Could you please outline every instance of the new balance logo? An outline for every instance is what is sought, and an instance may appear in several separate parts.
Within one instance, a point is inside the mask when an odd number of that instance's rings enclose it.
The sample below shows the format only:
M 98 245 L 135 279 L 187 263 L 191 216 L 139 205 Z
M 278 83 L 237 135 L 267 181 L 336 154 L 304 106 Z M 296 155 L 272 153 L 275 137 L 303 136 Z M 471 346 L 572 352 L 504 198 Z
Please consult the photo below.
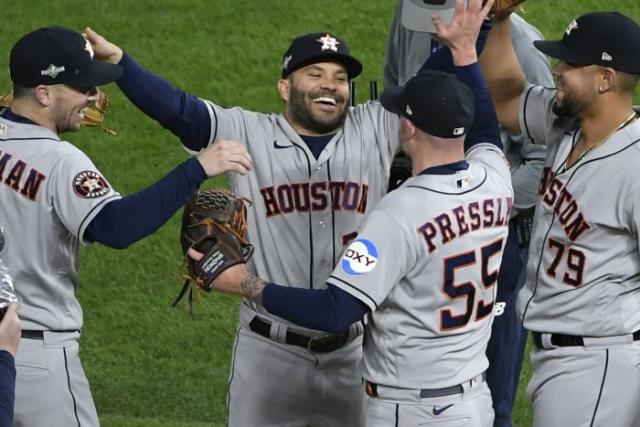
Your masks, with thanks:
M 452 404 L 448 404 L 450 405 L 442 406 L 434 406 L 432 411 L 434 416 L 437 416 L 441 414 L 448 409 L 454 405 Z
M 608 52 L 603 52 L 602 55 L 601 59 L 604 61 L 611 61 L 613 60 L 612 56 L 607 53 Z

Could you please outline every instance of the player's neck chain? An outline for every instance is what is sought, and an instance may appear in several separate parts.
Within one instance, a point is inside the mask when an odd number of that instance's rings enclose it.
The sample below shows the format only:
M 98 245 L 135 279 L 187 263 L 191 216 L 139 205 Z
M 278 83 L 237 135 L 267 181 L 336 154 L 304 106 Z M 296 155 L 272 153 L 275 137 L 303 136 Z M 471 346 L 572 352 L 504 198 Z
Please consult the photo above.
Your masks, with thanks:
M 571 156 L 571 152 L 575 149 L 575 145 L 572 149 L 570 153 L 565 162 L 563 170 L 566 170 L 578 163 L 587 155 L 594 150 L 602 145 L 614 134 L 621 129 L 627 126 L 637 118 L 637 114 L 634 110 L 625 120 L 601 140 L 596 144 L 586 149 L 581 153 L 577 159 L 569 164 L 569 160 Z

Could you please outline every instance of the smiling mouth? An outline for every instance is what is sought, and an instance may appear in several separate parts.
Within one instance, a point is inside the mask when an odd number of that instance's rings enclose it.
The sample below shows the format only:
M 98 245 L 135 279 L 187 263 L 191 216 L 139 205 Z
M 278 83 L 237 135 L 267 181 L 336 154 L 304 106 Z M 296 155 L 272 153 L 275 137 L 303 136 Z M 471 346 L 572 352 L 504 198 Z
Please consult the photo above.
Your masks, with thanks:
M 337 101 L 333 98 L 325 96 L 321 96 L 321 97 L 314 98 L 314 103 L 318 103 L 322 105 L 334 107 L 338 106 L 337 105 Z

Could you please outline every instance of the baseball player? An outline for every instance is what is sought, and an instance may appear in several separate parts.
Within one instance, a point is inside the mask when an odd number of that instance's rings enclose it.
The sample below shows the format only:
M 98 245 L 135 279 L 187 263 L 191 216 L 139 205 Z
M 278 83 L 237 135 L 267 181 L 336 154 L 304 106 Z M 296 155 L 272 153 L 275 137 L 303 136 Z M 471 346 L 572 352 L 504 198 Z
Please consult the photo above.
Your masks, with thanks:
M 88 383 L 79 358 L 79 341 L 82 325 L 82 311 L 75 294 L 78 287 L 78 254 L 80 245 L 98 242 L 114 248 L 123 248 L 156 230 L 191 197 L 206 178 L 233 169 L 245 174 L 251 167 L 250 155 L 238 144 L 224 141 L 217 148 L 213 147 L 186 161 L 154 185 L 133 195 L 122 197 L 115 191 L 89 158 L 70 143 L 60 140 L 59 133 L 79 130 L 84 109 L 99 85 L 109 83 L 121 75 L 122 67 L 96 61 L 91 46 L 80 33 L 59 27 L 49 27 L 32 31 L 16 42 L 10 53 L 10 68 L 14 97 L 11 107 L 0 110 L 0 216 L 4 225 L 1 239 L 6 245 L 2 257 L 13 277 L 16 291 L 21 298 L 22 338 L 16 361 L 17 380 L 14 426 L 98 426 L 99 422 Z
M 350 54 L 346 41 L 326 32 L 308 34 L 295 38 L 283 56 L 281 78 L 276 85 L 285 107 L 283 114 L 264 114 L 237 108 L 223 108 L 210 101 L 199 99 L 175 88 L 143 68 L 117 46 L 87 28 L 86 33 L 99 58 L 122 65 L 126 73 L 116 82 L 125 94 L 143 111 L 179 137 L 187 149 L 197 151 L 212 144 L 219 137 L 240 141 L 256 161 L 255 172 L 241 178 L 230 176 L 229 181 L 234 194 L 253 200 L 248 212 L 249 240 L 256 248 L 250 266 L 251 270 L 262 277 L 302 289 L 323 289 L 345 246 L 353 239 L 364 217 L 386 192 L 391 158 L 399 145 L 398 131 L 399 119 L 375 101 L 349 109 L 349 81 L 360 74 L 363 65 Z M 230 426 L 359 426 L 363 421 L 364 394 L 357 368 L 361 355 L 363 324 L 357 323 L 338 334 L 326 334 L 317 330 L 296 326 L 248 300 L 243 300 L 231 367 L 228 397 L 228 422 Z
M 438 37 L 453 49 L 456 76 L 429 70 L 410 79 L 406 85 L 386 90 L 381 97 L 382 106 L 402 117 L 400 129 L 402 148 L 411 156 L 415 175 L 396 190 L 385 196 L 367 216 L 356 238 L 347 248 L 323 290 L 297 289 L 266 282 L 246 272 L 241 264 L 223 272 L 214 283 L 217 289 L 241 294 L 263 304 L 268 311 L 307 326 L 339 332 L 368 314 L 363 353 L 363 373 L 368 399 L 366 417 L 368 426 L 460 425 L 462 419 L 465 426 L 491 426 L 493 422 L 491 395 L 483 376 L 488 364 L 485 352 L 490 333 L 496 281 L 513 197 L 508 164 L 502 152 L 497 120 L 477 62 L 475 38 L 492 1 L 482 8 L 479 0 L 457 8 L 454 21 L 446 27 L 437 19 Z M 466 161 L 464 150 L 465 136 L 473 119 L 474 124 L 467 138 L 468 147 Z
M 15 357 L 19 344 L 21 327 L 19 318 L 17 314 L 17 304 L 10 304 L 0 321 L 0 427 L 10 427 L 12 424 L 14 408 L 16 370 L 15 369 Z
M 632 107 L 632 99 L 640 74 L 640 26 L 630 18 L 616 12 L 597 12 L 581 16 L 568 24 L 561 41 L 538 41 L 534 44 L 541 51 L 559 60 L 553 71 L 558 83 L 558 90 L 527 84 L 519 70 L 508 41 L 509 26 L 501 22 L 494 26 L 482 57 L 500 120 L 510 129 L 525 132 L 534 142 L 548 145 L 548 155 L 540 184 L 527 270 L 527 284 L 518 295 L 518 312 L 528 330 L 532 331 L 535 347 L 531 355 L 533 374 L 527 390 L 533 409 L 535 426 L 609 426 L 624 427 L 640 425 L 640 292 L 640 254 L 638 242 L 640 190 L 638 186 L 637 167 L 639 162 L 640 124 Z
M 498 279 L 497 295 L 495 308 L 496 312 L 487 352 L 490 363 L 486 378 L 492 394 L 495 415 L 494 427 L 512 427 L 511 418 L 526 341 L 526 332 L 516 314 L 516 296 L 519 289 L 524 285 L 530 233 L 539 180 L 543 170 L 546 147 L 526 140 L 522 135 L 515 135 L 502 128 L 501 135 L 504 150 L 511 167 L 512 181 L 515 195 L 514 206 L 509 224 L 509 234 Z M 408 0 L 398 0 L 397 6 L 388 36 L 384 70 L 384 87 L 392 87 L 406 82 L 421 67 L 430 51 L 437 49 L 439 44 L 432 36 L 435 30 L 427 18 L 416 19 L 416 14 L 432 14 L 431 8 L 446 8 L 446 4 L 442 6 Z M 544 38 L 540 31 L 516 14 L 511 14 L 509 22 L 514 51 L 528 81 L 546 87 L 554 87 L 548 57 L 533 47 L 533 41 Z M 403 24 L 403 17 L 412 18 L 408 29 Z M 399 186 L 401 182 L 389 182 L 389 189 Z M 404 3 L 408 3 L 407 15 L 402 14 Z M 453 8 L 455 2 L 450 2 L 449 7 Z M 395 158 L 393 164 L 400 163 Z

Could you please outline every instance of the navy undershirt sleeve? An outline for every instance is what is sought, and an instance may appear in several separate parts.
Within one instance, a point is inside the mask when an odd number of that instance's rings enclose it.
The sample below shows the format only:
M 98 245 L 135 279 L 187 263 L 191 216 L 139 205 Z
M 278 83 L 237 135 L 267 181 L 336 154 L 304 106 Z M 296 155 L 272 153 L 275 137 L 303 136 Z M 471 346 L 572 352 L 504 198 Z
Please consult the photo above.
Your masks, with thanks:
M 116 82 L 120 88 L 130 101 L 144 113 L 160 123 L 164 127 L 180 138 L 183 144 L 191 150 L 198 151 L 208 145 L 211 134 L 211 122 L 209 112 L 204 102 L 196 97 L 174 87 L 167 81 L 147 70 L 134 61 L 132 57 L 125 53 L 120 63 L 124 70 L 123 74 Z
M 122 249 L 154 232 L 159 228 L 180 208 L 194 195 L 207 176 L 199 161 L 194 156 L 181 164 L 159 181 L 147 188 L 123 198 L 107 203 L 88 225 L 84 235 L 85 240 L 98 242 L 113 248 Z
M 499 124 L 492 100 L 485 81 L 482 75 L 478 62 L 462 67 L 455 67 L 455 74 L 459 79 L 470 87 L 474 96 L 474 106 L 475 110 L 473 122 L 466 135 L 465 140 L 465 151 L 474 145 L 480 143 L 490 143 L 496 145 L 502 150 L 503 146 L 500 136 Z
M 11 427 L 13 422 L 15 394 L 15 386 L 16 374 L 14 357 L 8 352 L 4 350 L 0 350 L 0 427 Z
M 269 312 L 302 326 L 313 329 L 337 333 L 347 330 L 351 324 L 361 320 L 369 310 L 367 306 L 355 297 L 337 287 L 330 285 L 325 289 L 307 289 L 282 286 L 269 282 L 263 291 L 263 305 Z

